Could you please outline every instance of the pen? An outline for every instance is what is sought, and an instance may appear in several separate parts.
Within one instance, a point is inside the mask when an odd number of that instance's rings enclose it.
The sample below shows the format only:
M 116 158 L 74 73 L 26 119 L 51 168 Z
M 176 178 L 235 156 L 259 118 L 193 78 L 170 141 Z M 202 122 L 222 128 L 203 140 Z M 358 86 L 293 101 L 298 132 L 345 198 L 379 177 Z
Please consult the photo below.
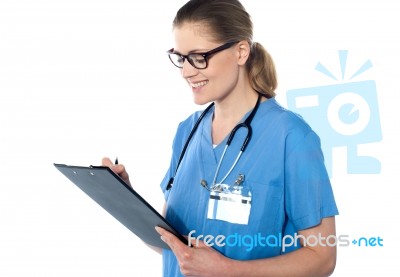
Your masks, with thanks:
M 118 165 L 118 156 L 115 160 L 115 165 Z

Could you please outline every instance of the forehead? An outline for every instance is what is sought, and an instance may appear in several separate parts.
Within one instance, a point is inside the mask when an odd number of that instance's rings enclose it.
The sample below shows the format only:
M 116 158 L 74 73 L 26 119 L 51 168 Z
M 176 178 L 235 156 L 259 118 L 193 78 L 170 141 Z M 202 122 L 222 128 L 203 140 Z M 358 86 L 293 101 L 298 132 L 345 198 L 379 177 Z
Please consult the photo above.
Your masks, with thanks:
M 182 54 L 187 53 L 198 50 L 206 50 L 211 48 L 218 44 L 212 31 L 211 28 L 204 24 L 196 22 L 192 23 L 188 22 L 174 28 L 173 33 L 175 44 L 174 49 Z

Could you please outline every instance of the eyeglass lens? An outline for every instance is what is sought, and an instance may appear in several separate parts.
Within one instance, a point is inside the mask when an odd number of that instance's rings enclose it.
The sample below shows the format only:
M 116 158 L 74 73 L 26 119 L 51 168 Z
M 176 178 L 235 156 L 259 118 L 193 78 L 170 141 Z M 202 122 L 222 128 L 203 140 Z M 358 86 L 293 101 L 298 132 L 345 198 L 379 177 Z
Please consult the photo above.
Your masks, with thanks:
M 187 57 L 188 60 L 190 64 L 196 68 L 201 69 L 203 69 L 207 67 L 207 63 L 206 58 L 199 54 L 189 54 Z M 174 53 L 170 53 L 169 56 L 173 64 L 178 67 L 182 68 L 185 60 L 185 58 L 179 54 Z

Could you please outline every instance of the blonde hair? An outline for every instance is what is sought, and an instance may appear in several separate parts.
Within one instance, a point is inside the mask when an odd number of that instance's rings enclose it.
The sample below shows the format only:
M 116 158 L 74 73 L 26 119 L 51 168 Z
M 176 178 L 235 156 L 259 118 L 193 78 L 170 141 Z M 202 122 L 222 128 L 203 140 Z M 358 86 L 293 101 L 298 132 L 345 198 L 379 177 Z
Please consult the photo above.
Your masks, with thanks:
M 275 66 L 271 56 L 261 44 L 253 41 L 253 24 L 249 15 L 241 3 L 237 0 L 191 0 L 179 9 L 173 21 L 173 28 L 178 27 L 187 22 L 199 22 L 205 24 L 212 32 L 217 41 L 224 42 L 239 41 L 246 40 L 249 44 L 251 48 L 249 59 L 247 60 L 246 67 L 251 85 L 254 90 L 268 98 L 274 97 L 277 84 L 277 76 Z

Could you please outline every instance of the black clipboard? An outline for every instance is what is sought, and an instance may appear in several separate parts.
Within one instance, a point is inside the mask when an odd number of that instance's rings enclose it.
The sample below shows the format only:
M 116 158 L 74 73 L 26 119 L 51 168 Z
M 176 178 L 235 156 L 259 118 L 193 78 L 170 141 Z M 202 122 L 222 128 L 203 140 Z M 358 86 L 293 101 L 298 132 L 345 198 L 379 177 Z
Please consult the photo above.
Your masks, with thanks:
M 160 239 L 160 235 L 155 231 L 155 226 L 162 227 L 177 236 L 183 243 L 188 244 L 186 238 L 179 233 L 144 199 L 131 187 L 125 183 L 122 179 L 109 168 L 101 166 L 92 166 L 88 167 L 59 164 L 54 163 L 54 166 L 79 188 L 121 223 L 146 243 L 150 245 L 166 249 L 170 249 L 168 245 Z

